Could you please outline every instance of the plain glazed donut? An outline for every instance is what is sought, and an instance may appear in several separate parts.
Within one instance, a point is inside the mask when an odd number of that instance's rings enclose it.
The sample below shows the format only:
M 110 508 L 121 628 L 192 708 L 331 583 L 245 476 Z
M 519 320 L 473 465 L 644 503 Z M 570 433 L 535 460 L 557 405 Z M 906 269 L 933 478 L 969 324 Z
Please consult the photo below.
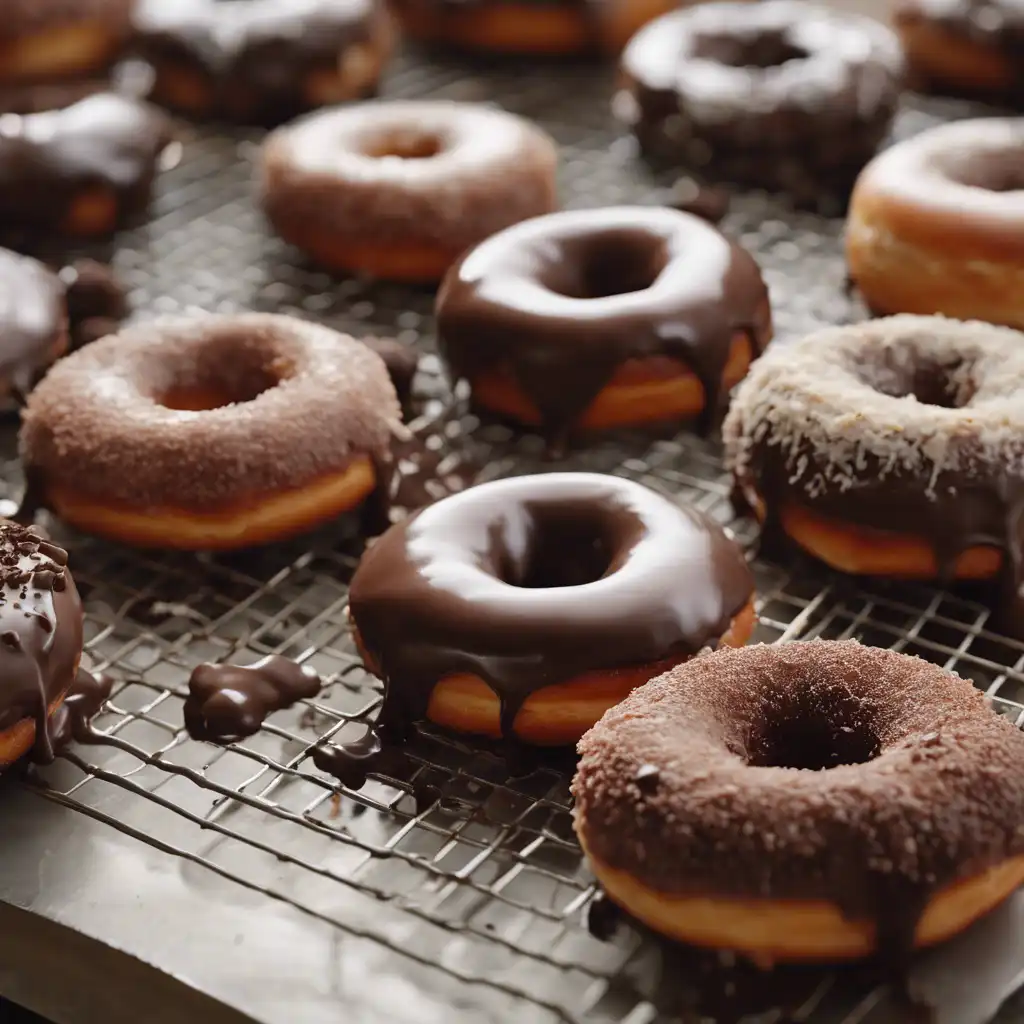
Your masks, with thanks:
M 601 49 L 617 53 L 643 24 L 673 8 L 675 0 L 553 0 L 542 4 L 523 0 L 391 0 L 391 5 L 404 30 L 409 36 L 429 43 L 449 45 L 464 49 L 526 54 L 564 55 Z
M 633 482 L 599 474 L 565 473 L 502 480 L 480 485 L 442 500 L 392 527 L 366 551 L 350 585 L 350 613 L 367 669 L 387 681 L 381 723 L 388 726 L 424 718 L 458 730 L 544 745 L 570 744 L 636 686 L 709 644 L 745 644 L 754 626 L 754 582 L 741 551 L 713 521 Z
M 938 317 L 900 316 L 821 331 L 767 354 L 737 390 L 723 428 L 726 462 L 741 498 L 762 519 L 769 544 L 780 530 L 803 548 L 836 569 L 855 574 L 918 579 L 984 579 L 1003 574 L 1005 614 L 1019 617 L 1024 576 L 1024 487 L 1024 334 L 978 322 L 963 323 Z
M 846 196 L 858 171 L 875 152 L 889 131 L 897 107 L 903 68 L 898 41 L 890 30 L 868 17 L 833 11 L 796 0 L 768 0 L 762 3 L 713 2 L 673 11 L 643 28 L 624 51 L 621 63 L 622 89 L 614 102 L 616 113 L 634 132 L 645 153 L 684 165 L 691 174 L 788 192 L 804 205 Z
M 1024 329 L 1024 122 L 1024 118 L 954 122 L 929 130 L 882 153 L 862 172 L 854 192 L 846 232 L 846 250 L 851 280 L 857 284 L 867 304 L 878 313 L 940 313 L 962 319 L 980 319 Z
M 83 646 L 83 615 L 79 596 L 67 564 L 68 552 L 25 527 L 0 519 L 0 767 L 7 766 L 32 751 L 36 759 L 44 762 L 53 760 L 55 717 L 76 677 Z
M 879 954 L 888 959 L 946 940 L 1003 901 L 1024 879 L 1024 737 L 1010 721 L 996 714 L 970 682 L 919 658 L 845 642 L 819 640 L 703 654 L 638 689 L 612 710 L 579 742 L 580 761 L 573 784 L 575 827 L 592 869 L 611 899 L 657 931 L 692 944 L 736 951 L 762 962 L 848 960 Z
M 135 49 L 154 69 L 151 99 L 174 110 L 197 117 L 220 117 L 237 121 L 270 124 L 283 122 L 311 108 L 362 98 L 373 93 L 393 45 L 391 24 L 379 0 L 250 0 L 225 4 L 214 0 L 143 0 L 135 13 Z
M 133 0 L 6 0 L 3 6 L 3 21 L 0 27 L 0 84 L 88 75 L 105 69 L 116 59 L 130 34 Z
M 771 317 L 767 290 L 753 257 L 704 220 L 679 211 L 652 207 L 620 207 L 556 213 L 519 224 L 485 241 L 448 272 L 437 299 L 439 347 L 453 377 L 469 381 L 476 406 L 540 428 L 556 440 L 573 428 L 592 429 L 698 417 L 701 426 L 708 427 L 721 401 L 771 339 Z
M 937 91 L 985 99 L 1024 108 L 1024 9 L 1014 0 L 900 0 L 893 17 L 915 83 Z
M 59 362 L 32 394 L 24 411 L 20 445 L 29 485 L 28 505 L 42 504 L 79 529 L 138 546 L 186 549 L 230 549 L 271 542 L 312 528 L 386 490 L 392 432 L 401 419 L 395 392 L 382 361 L 364 345 L 327 328 L 283 316 L 252 314 L 184 320 L 137 327 L 94 343 Z
M 0 138 L 0 235 L 30 234 L 34 242 L 40 232 L 86 237 L 109 234 L 128 217 L 147 206 L 161 155 L 171 140 L 169 121 L 162 113 L 144 103 L 108 92 L 87 98 L 65 108 L 17 116 L 5 116 Z
M 506 226 L 555 208 L 556 148 L 544 132 L 518 117 L 482 106 L 441 101 L 374 102 L 313 114 L 272 134 L 264 146 L 262 200 L 267 215 L 278 234 L 330 269 L 410 282 L 436 282 L 463 251 Z

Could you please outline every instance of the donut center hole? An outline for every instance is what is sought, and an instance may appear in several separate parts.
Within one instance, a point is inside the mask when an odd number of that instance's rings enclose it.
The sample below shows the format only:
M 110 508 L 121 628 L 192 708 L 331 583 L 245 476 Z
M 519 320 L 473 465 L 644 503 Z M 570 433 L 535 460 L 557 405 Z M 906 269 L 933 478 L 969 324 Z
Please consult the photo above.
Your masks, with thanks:
M 809 51 L 790 42 L 783 30 L 746 35 L 706 35 L 698 37 L 694 50 L 696 57 L 737 68 L 768 69 L 778 67 L 795 60 L 806 60 L 809 56 Z
M 747 760 L 751 766 L 821 771 L 844 765 L 862 764 L 874 759 L 880 752 L 879 737 L 862 722 L 841 715 L 834 715 L 817 710 L 806 714 L 795 712 L 779 716 L 770 715 L 760 724 L 748 743 Z
M 442 141 L 436 134 L 414 131 L 403 132 L 390 134 L 369 140 L 363 151 L 368 156 L 375 159 L 422 160 L 430 159 L 440 154 L 445 149 Z
M 1018 149 L 1013 151 L 997 152 L 986 151 L 980 154 L 953 154 L 946 158 L 952 162 L 951 177 L 963 185 L 997 193 L 1003 193 L 1024 191 L 1024 151 Z
M 969 366 L 962 360 L 945 364 L 941 364 L 920 354 L 909 357 L 895 348 L 885 351 L 885 361 L 862 369 L 861 378 L 877 392 L 895 398 L 913 398 L 921 404 L 948 409 L 963 408 L 969 404 L 974 394 L 975 388 Z
M 159 395 L 157 400 L 160 405 L 168 409 L 186 411 L 207 411 L 252 401 L 260 395 L 279 384 L 279 378 L 263 368 L 251 368 L 247 370 L 241 370 L 230 376 L 213 375 L 203 378 L 177 381 Z
M 567 251 L 566 258 L 553 268 L 546 283 L 557 293 L 570 298 L 593 300 L 641 292 L 651 288 L 661 272 L 666 261 L 661 245 L 653 246 L 650 237 L 618 236 L 598 239 L 580 245 L 577 251 Z
M 523 589 L 547 589 L 583 586 L 603 578 L 612 567 L 614 556 L 612 538 L 596 523 L 583 521 L 574 514 L 545 509 L 543 513 L 532 516 L 532 524 L 515 544 L 505 542 L 497 574 L 504 583 Z

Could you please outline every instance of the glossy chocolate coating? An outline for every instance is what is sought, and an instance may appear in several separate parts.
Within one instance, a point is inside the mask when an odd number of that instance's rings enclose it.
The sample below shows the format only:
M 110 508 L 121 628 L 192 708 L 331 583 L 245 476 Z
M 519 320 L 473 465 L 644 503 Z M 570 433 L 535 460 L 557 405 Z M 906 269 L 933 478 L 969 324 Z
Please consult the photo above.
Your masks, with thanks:
M 0 520 L 0 731 L 8 730 L 27 717 L 35 722 L 34 758 L 46 762 L 54 758 L 49 708 L 71 688 L 82 650 L 83 628 L 81 603 L 67 564 L 67 552 L 27 527 Z
M 74 681 L 62 704 L 53 715 L 50 724 L 51 740 L 54 750 L 59 750 L 72 740 L 82 743 L 92 743 L 103 742 L 104 737 L 92 729 L 92 723 L 111 694 L 115 680 L 108 674 L 101 672 L 90 672 L 80 667 Z
M 63 351 L 67 344 L 67 318 L 64 287 L 59 278 L 40 262 L 0 248 L 0 392 L 9 389 L 20 395 L 27 394 L 43 370 Z
M 494 481 L 445 499 L 393 527 L 367 550 L 351 582 L 350 609 L 363 651 L 385 683 L 384 725 L 424 718 L 434 684 L 450 674 L 470 673 L 483 679 L 500 698 L 502 732 L 509 737 L 519 708 L 534 691 L 591 672 L 684 657 L 718 641 L 753 594 L 753 579 L 740 550 L 715 523 L 631 481 L 594 474 L 562 473 Z
M 297 701 L 314 697 L 321 691 L 321 680 L 315 670 L 279 655 L 270 655 L 248 666 L 225 664 L 203 664 L 194 668 L 189 681 L 189 695 L 184 704 L 184 717 L 187 730 L 194 739 L 225 742 L 251 735 L 257 732 L 271 713 L 293 706 Z
M 349 47 L 386 40 L 385 17 L 376 0 L 250 0 L 231 2 L 212 0 L 143 0 L 135 14 L 136 50 L 160 71 L 177 67 L 202 78 L 214 94 L 212 114 L 267 124 L 285 122 L 311 106 L 304 94 L 304 84 L 311 73 L 337 74 Z M 169 97 L 157 95 L 165 103 Z
M 746 334 L 756 357 L 771 337 L 768 293 L 755 260 L 704 220 L 679 211 L 650 207 L 617 207 L 555 214 L 525 222 L 492 237 L 473 250 L 449 271 L 437 298 L 439 346 L 453 376 L 470 380 L 488 370 L 511 370 L 521 389 L 541 413 L 545 434 L 558 440 L 569 431 L 620 367 L 629 360 L 664 356 L 678 361 L 695 374 L 704 388 L 705 404 L 699 426 L 707 429 L 720 405 L 722 377 L 736 333 Z

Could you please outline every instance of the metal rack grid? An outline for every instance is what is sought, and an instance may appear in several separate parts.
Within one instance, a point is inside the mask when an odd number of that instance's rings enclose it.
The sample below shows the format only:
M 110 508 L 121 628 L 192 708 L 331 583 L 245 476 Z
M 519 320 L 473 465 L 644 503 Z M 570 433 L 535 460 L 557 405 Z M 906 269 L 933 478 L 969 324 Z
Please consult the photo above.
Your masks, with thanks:
M 365 963 L 396 967 L 431 1005 L 445 1006 L 456 1020 L 640 1024 L 667 1019 L 703 1019 L 695 991 L 749 991 L 785 981 L 788 1019 L 845 1022 L 883 1020 L 887 994 L 855 973 L 796 972 L 774 979 L 679 950 L 625 923 L 607 943 L 590 936 L 583 919 L 594 889 L 570 830 L 567 757 L 547 763 L 525 778 L 510 778 L 495 748 L 425 728 L 395 773 L 351 794 L 314 768 L 309 753 L 320 738 L 343 738 L 380 707 L 379 685 L 362 670 L 346 625 L 346 584 L 357 562 L 360 542 L 346 523 L 299 542 L 227 557 L 144 554 L 80 537 L 71 538 L 73 565 L 86 608 L 87 658 L 119 679 L 112 698 L 96 724 L 106 743 L 69 749 L 55 769 L 33 770 L 27 781 L 39 794 L 176 855 L 199 886 L 211 872 L 314 916 L 365 947 Z M 250 308 L 293 312 L 359 334 L 388 333 L 431 351 L 430 293 L 321 274 L 268 234 L 248 195 L 257 135 L 186 130 L 181 164 L 165 175 L 152 220 L 119 238 L 115 264 L 132 289 L 136 315 Z M 864 584 L 799 561 L 786 567 L 757 562 L 761 641 L 850 636 L 926 657 L 973 679 L 1012 719 L 1024 718 L 1024 645 L 990 632 L 984 600 L 917 587 Z M 609 73 L 587 67 L 469 69 L 462 63 L 405 61 L 390 79 L 388 94 L 493 100 L 546 126 L 563 146 L 563 199 L 576 207 L 626 201 L 653 202 L 672 179 L 641 166 L 608 117 Z M 766 196 L 738 199 L 724 227 L 759 256 L 772 290 L 779 339 L 864 315 L 844 294 L 839 222 L 791 212 Z M 191 667 L 206 660 L 249 660 L 278 652 L 313 665 L 328 683 L 319 698 L 272 716 L 259 734 L 226 747 L 194 742 L 182 730 L 182 704 Z M 679 436 L 621 435 L 575 449 L 563 465 L 624 475 L 693 503 L 728 525 L 732 514 L 716 444 Z M 437 359 L 426 355 L 419 376 L 432 431 L 439 425 L 454 461 L 479 458 L 487 475 L 560 468 L 542 460 L 539 441 L 477 422 L 449 403 Z M 972 111 L 963 105 L 911 100 L 899 123 L 899 135 Z M 18 467 L 12 459 L 2 475 L 11 494 L 18 491 Z M 749 524 L 731 523 L 741 542 L 754 540 Z M 782 1019 L 765 993 L 762 1020 Z

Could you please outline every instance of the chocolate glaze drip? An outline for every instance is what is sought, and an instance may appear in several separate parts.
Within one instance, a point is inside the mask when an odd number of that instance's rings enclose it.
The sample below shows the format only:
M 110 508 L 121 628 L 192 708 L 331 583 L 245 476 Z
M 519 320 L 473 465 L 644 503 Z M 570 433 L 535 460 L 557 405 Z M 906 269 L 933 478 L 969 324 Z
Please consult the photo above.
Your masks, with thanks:
M 312 667 L 300 665 L 280 655 L 270 655 L 248 666 L 224 664 L 201 664 L 194 669 L 189 680 L 189 696 L 184 703 L 184 717 L 186 728 L 193 739 L 227 742 L 255 734 L 271 713 L 293 706 L 299 700 L 315 697 L 321 690 L 321 679 Z
M 35 722 L 34 758 L 43 762 L 52 761 L 54 754 L 48 711 L 71 687 L 82 649 L 82 607 L 71 575 L 67 568 L 67 552 L 26 527 L 0 520 L 0 731 L 8 729 L 27 717 Z
M 349 48 L 384 38 L 384 16 L 375 0 L 248 0 L 230 3 L 213 0 L 144 0 L 136 14 L 136 51 L 159 70 L 178 68 L 205 79 L 214 93 L 212 113 L 273 125 L 290 119 L 311 106 L 303 92 L 308 76 L 320 73 L 336 75 Z M 158 87 L 155 97 L 166 101 L 174 97 L 162 95 Z
M 94 673 L 79 667 L 76 677 L 61 706 L 50 719 L 50 737 L 53 751 L 61 750 L 71 739 L 84 744 L 102 742 L 103 738 L 92 729 L 92 722 L 110 696 L 115 680 L 107 673 Z
M 42 371 L 63 351 L 67 343 L 67 317 L 64 298 L 64 288 L 59 278 L 39 262 L 0 248 L 0 391 L 6 384 L 17 395 L 27 395 Z
M 669 209 L 624 207 L 556 214 L 526 222 L 498 234 L 467 254 L 447 275 L 437 298 L 439 345 L 454 377 L 470 380 L 482 373 L 509 373 L 541 415 L 543 432 L 559 443 L 621 366 L 633 360 L 673 359 L 695 373 L 704 388 L 705 407 L 697 426 L 708 430 L 720 406 L 722 378 L 736 334 L 746 335 L 755 356 L 765 348 L 771 331 L 767 289 L 752 256 L 700 218 Z
M 366 552 L 350 586 L 350 611 L 367 664 L 385 681 L 385 698 L 379 721 L 393 727 L 425 717 L 433 685 L 444 676 L 466 672 L 482 678 L 500 698 L 502 735 L 511 736 L 518 711 L 534 691 L 588 672 L 684 657 L 718 641 L 753 594 L 753 580 L 740 550 L 715 523 L 631 481 L 583 473 L 514 478 L 481 485 L 447 499 L 394 526 Z
M 110 93 L 95 95 L 62 109 L 14 117 L 5 123 L 0 134 L 0 233 L 57 231 L 65 221 L 72 202 L 86 190 L 104 188 L 115 196 L 121 214 L 136 212 L 148 202 L 159 156 L 170 141 L 170 127 L 164 115 L 142 103 Z

